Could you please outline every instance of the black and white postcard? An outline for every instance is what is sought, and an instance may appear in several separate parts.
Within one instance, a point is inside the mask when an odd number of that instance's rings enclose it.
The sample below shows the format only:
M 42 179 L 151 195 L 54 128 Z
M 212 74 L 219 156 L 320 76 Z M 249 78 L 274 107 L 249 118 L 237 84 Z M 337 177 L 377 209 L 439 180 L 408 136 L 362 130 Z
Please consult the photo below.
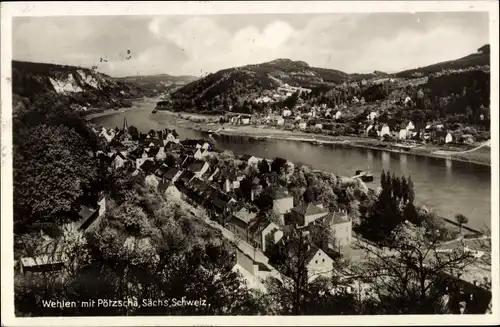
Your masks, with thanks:
M 30 2 L 2 3 L 2 90 L 2 326 L 265 325 L 495 324 L 499 322 L 498 97 L 498 1 L 419 1 L 135 2 L 89 2 Z

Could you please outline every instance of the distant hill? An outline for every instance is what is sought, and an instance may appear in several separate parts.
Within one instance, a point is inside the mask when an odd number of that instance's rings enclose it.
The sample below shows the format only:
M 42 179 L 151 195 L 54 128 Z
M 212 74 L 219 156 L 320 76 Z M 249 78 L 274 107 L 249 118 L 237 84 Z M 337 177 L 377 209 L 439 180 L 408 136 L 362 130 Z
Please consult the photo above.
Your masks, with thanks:
M 464 82 L 464 78 L 471 76 L 470 71 L 483 71 L 482 75 L 472 74 L 479 78 L 482 85 L 486 85 L 484 81 L 489 75 L 490 51 L 489 44 L 478 49 L 476 53 L 454 60 L 439 63 L 393 74 L 377 71 L 367 74 L 349 74 L 339 70 L 313 67 L 303 61 L 296 61 L 281 58 L 268 62 L 225 69 L 206 76 L 181 87 L 170 94 L 174 108 L 181 110 L 197 110 L 202 111 L 227 110 L 233 106 L 244 107 L 246 111 L 262 107 L 262 100 L 273 103 L 276 98 L 281 100 L 277 93 L 284 88 L 286 94 L 294 93 L 297 87 L 311 89 L 311 96 L 307 97 L 311 103 L 320 102 L 334 104 L 339 104 L 351 101 L 355 98 L 359 99 L 364 98 L 366 102 L 371 102 L 387 100 L 390 102 L 399 101 L 401 97 L 411 94 L 408 88 L 420 85 L 429 93 L 438 94 L 442 88 L 436 79 L 445 80 L 444 75 L 453 74 L 454 78 Z M 428 83 L 430 78 L 434 79 L 433 83 Z M 483 101 L 485 93 L 481 90 Z M 287 87 L 291 92 L 286 92 Z
M 13 60 L 12 63 L 13 110 L 17 109 L 18 105 L 22 106 L 32 101 L 38 96 L 48 94 L 69 98 L 75 107 L 84 108 L 101 108 L 101 109 L 122 107 L 127 105 L 126 99 L 142 96 L 144 91 L 132 84 L 117 80 L 109 76 L 87 68 L 54 64 L 26 62 Z
M 274 89 L 287 85 L 311 89 L 321 89 L 328 90 L 340 83 L 385 76 L 385 73 L 377 72 L 370 74 L 349 74 L 338 70 L 314 67 L 309 66 L 306 62 L 280 58 L 272 61 L 258 64 L 248 65 L 221 70 L 194 81 L 172 93 L 172 98 L 177 105 L 182 107 L 201 106 L 209 110 L 212 105 L 217 106 L 227 102 L 231 103 L 254 99 L 260 96 L 266 95 Z
M 135 85 L 139 87 L 152 95 L 156 95 L 168 92 L 174 89 L 185 85 L 198 79 L 199 78 L 195 76 L 183 75 L 179 76 L 175 76 L 167 74 L 159 74 L 155 75 L 145 75 L 129 76 L 125 77 L 115 78 L 116 80 Z
M 394 76 L 407 78 L 415 76 L 420 74 L 424 76 L 433 73 L 437 73 L 446 70 L 457 70 L 464 69 L 477 66 L 490 66 L 490 46 L 491 45 L 487 44 L 478 49 L 476 53 L 471 54 L 462 58 L 457 59 L 434 64 L 428 66 L 416 68 L 416 69 L 407 70 L 394 74 Z

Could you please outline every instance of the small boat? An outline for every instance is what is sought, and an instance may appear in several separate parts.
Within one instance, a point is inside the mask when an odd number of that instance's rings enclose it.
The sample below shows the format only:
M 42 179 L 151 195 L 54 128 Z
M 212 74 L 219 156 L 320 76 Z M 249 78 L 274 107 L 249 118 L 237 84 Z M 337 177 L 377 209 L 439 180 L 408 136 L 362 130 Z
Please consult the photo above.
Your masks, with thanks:
M 373 176 L 370 172 L 366 172 L 361 170 L 357 170 L 355 173 L 355 176 L 359 176 L 360 178 L 363 182 L 372 182 L 374 180 Z
M 153 109 L 152 113 L 154 114 L 158 112 L 158 109 L 156 108 L 154 109 Z

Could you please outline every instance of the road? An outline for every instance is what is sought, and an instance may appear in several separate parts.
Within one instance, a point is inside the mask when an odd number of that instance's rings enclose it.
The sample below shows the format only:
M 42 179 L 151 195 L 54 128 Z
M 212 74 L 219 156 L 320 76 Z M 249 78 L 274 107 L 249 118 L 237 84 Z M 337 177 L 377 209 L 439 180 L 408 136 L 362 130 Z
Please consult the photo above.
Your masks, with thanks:
M 264 264 L 274 273 L 278 273 L 274 267 L 269 264 L 269 259 L 266 255 L 243 240 L 230 231 L 225 228 L 216 222 L 208 218 L 208 216 L 201 210 L 192 206 L 186 202 L 181 200 L 186 209 L 190 212 L 196 217 L 202 220 L 207 224 L 212 227 L 221 231 L 222 235 L 227 239 L 235 243 L 236 246 L 244 253 L 252 258 L 256 261 Z

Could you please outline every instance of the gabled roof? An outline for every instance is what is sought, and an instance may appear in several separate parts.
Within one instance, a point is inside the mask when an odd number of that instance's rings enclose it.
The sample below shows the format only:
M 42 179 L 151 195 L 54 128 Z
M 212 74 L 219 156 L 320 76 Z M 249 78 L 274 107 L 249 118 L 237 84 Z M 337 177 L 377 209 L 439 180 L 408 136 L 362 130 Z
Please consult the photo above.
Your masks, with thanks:
M 169 141 L 169 142 L 166 143 L 164 147 L 166 149 L 172 150 L 175 149 L 179 149 L 183 146 L 178 143 Z
M 188 169 L 194 173 L 201 171 L 206 163 L 205 161 L 197 160 L 196 161 L 188 166 Z
M 162 180 L 158 185 L 158 191 L 161 192 L 165 192 L 171 184 L 172 183 Z
M 164 178 L 168 180 L 172 181 L 174 177 L 178 174 L 180 170 L 176 168 L 168 168 L 168 170 L 164 173 L 163 178 Z
M 76 228 L 80 229 L 83 225 L 84 226 L 87 221 L 95 215 L 97 214 L 98 210 L 98 209 L 91 208 L 86 206 L 81 206 L 79 213 L 80 218 L 76 224 Z
M 115 157 L 119 157 L 123 159 L 124 160 L 126 160 L 126 158 L 121 152 L 117 152 L 113 154 L 111 158 L 111 161 L 113 161 L 117 158 Z
M 152 147 L 148 152 L 147 150 L 148 156 L 153 157 L 157 155 L 160 150 L 160 148 L 158 147 Z
M 316 205 L 311 203 L 306 203 L 308 204 L 302 204 L 295 207 L 291 209 L 293 211 L 301 215 L 306 216 L 320 214 L 324 213 L 325 215 L 328 213 L 328 209 L 321 208 Z
M 344 223 L 349 222 L 349 220 L 346 214 L 341 212 L 329 212 L 325 217 L 321 218 L 326 224 L 332 225 Z
M 241 157 L 240 155 L 240 159 L 243 161 L 247 161 L 254 156 L 246 154 L 245 155 L 244 153 Z
M 139 168 L 141 169 L 148 174 L 151 173 L 155 173 L 153 172 L 157 169 L 157 165 L 154 162 L 150 160 L 146 160 Z
M 184 170 L 179 177 L 178 180 L 179 181 L 185 184 L 188 183 L 191 178 L 194 177 L 194 173 L 188 170 Z
M 163 141 L 160 139 L 155 139 L 157 138 L 153 139 L 148 143 L 154 143 L 152 144 L 156 147 L 162 147 L 163 145 Z
M 256 213 L 253 213 L 249 211 L 245 208 L 243 208 L 234 214 L 234 215 L 236 218 L 242 221 L 247 224 L 248 224 L 257 216 Z
M 282 187 L 275 191 L 274 199 L 281 199 L 286 198 L 293 197 L 289 192 L 287 187 Z
M 195 147 L 197 145 L 203 145 L 203 143 L 206 143 L 203 140 L 187 139 L 184 140 L 179 142 L 184 146 L 189 147 Z
M 190 156 L 181 156 L 181 165 L 184 169 L 185 168 L 196 162 L 196 159 L 194 157 Z
M 169 169 L 169 167 L 164 164 L 162 165 L 155 171 L 155 175 L 156 175 L 160 177 L 164 177 L 164 176 L 167 172 Z

